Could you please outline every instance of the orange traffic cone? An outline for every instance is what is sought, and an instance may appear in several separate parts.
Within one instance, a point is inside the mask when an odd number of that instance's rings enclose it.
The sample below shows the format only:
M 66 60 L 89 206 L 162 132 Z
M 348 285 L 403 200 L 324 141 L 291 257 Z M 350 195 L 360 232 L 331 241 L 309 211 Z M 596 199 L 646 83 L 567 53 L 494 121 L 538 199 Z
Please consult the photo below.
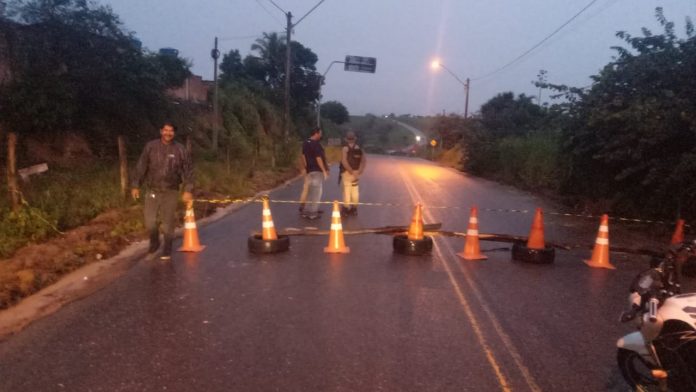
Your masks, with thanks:
M 544 229 L 543 220 L 543 214 L 541 208 L 537 208 L 528 239 L 527 244 L 527 248 L 532 249 L 545 249 Z
M 410 226 L 408 231 L 407 236 L 409 240 L 423 240 L 424 238 L 423 222 L 422 215 L 422 206 L 420 203 L 416 205 Z
M 465 260 L 486 260 L 488 257 L 480 253 L 479 239 L 477 211 L 477 207 L 473 206 L 471 209 L 468 228 L 463 251 L 456 254 Z
M 673 245 L 681 243 L 684 241 L 684 235 L 683 231 L 685 222 L 683 219 L 678 219 L 677 224 L 670 243 Z
M 269 201 L 268 196 L 264 196 L 262 200 L 263 204 L 262 215 L 262 240 L 277 240 L 278 238 L 273 222 L 269 205 Z
M 333 208 L 331 226 L 329 236 L 329 245 L 323 249 L 325 253 L 350 253 L 350 248 L 345 246 L 341 219 L 341 215 L 338 201 L 333 201 Z
M 594 268 L 599 268 L 616 269 L 609 261 L 609 240 L 608 215 L 604 214 L 601 218 L 601 221 L 591 259 L 589 260 L 583 260 L 587 265 Z
M 202 251 L 205 247 L 200 244 L 194 215 L 193 204 L 189 203 L 186 210 L 184 220 L 184 231 L 183 242 L 182 247 L 178 249 L 178 251 L 185 252 L 198 252 Z

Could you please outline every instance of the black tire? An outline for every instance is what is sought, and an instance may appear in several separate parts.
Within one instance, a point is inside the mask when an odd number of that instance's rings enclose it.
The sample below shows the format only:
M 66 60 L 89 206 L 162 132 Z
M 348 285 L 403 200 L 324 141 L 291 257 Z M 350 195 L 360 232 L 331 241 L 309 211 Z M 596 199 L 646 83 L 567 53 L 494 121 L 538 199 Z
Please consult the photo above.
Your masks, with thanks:
M 253 235 L 248 238 L 248 248 L 251 253 L 260 254 L 268 254 L 284 252 L 288 250 L 290 245 L 290 240 L 288 236 L 284 235 L 279 235 L 277 240 L 263 240 L 260 235 Z
M 550 264 L 554 262 L 555 256 L 555 249 L 551 247 L 547 247 L 544 249 L 529 249 L 524 242 L 514 242 L 512 249 L 512 259 L 516 261 L 537 264 Z
M 431 237 L 426 236 L 421 240 L 410 240 L 407 235 L 396 235 L 393 239 L 393 246 L 394 252 L 405 255 L 412 255 L 417 256 L 429 254 L 431 253 L 433 246 L 433 242 Z
M 651 374 L 652 367 L 637 353 L 630 350 L 619 348 L 617 351 L 617 364 L 622 375 L 627 384 L 632 388 L 636 390 L 645 390 L 643 391 L 657 390 L 658 382 Z

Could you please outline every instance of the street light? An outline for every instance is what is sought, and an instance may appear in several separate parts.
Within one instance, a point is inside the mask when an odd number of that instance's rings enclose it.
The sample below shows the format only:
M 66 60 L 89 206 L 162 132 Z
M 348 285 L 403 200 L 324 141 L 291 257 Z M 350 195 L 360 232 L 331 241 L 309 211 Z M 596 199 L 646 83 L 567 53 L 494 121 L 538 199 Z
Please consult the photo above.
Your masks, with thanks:
M 443 64 L 439 60 L 435 60 L 431 62 L 431 68 L 435 70 L 441 67 L 447 71 L 451 75 L 461 84 L 462 84 L 465 90 L 465 100 L 464 119 L 468 118 L 468 106 L 469 98 L 470 80 L 468 77 L 465 82 L 463 81 L 455 74 Z
M 319 81 L 319 92 L 317 100 L 317 112 L 316 125 L 320 128 L 321 118 L 320 108 L 321 104 L 321 87 L 324 82 L 326 75 L 334 64 L 339 63 L 344 65 L 344 70 L 347 71 L 370 73 L 375 73 L 376 69 L 376 58 L 370 57 L 355 56 L 347 55 L 344 61 L 332 61 L 322 75 Z

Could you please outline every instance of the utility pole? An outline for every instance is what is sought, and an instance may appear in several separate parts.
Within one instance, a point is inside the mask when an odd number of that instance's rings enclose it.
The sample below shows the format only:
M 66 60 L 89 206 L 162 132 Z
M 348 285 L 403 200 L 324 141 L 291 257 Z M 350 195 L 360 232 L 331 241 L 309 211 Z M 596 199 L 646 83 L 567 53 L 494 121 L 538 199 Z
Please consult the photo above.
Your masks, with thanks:
M 291 64 L 291 47 L 292 19 L 292 13 L 287 11 L 286 16 L 287 20 L 286 35 L 286 53 L 285 76 L 284 113 L 284 140 L 287 141 L 289 137 L 290 119 L 290 86 Z
M 292 22 L 292 13 L 283 9 L 273 0 L 269 0 L 272 4 L 286 16 L 287 23 L 286 24 L 286 52 L 285 75 L 285 91 L 284 95 L 285 107 L 283 118 L 284 122 L 284 141 L 289 140 L 290 128 L 290 86 L 291 64 L 291 39 L 292 29 L 296 26 L 326 0 L 321 0 L 293 25 Z
M 219 131 L 219 109 L 218 74 L 218 60 L 220 53 L 218 49 L 218 37 L 215 37 L 214 42 L 214 48 L 211 52 L 211 56 L 214 60 L 214 100 L 213 104 L 214 118 L 213 125 L 212 144 L 212 148 L 215 153 L 218 149 Z
M 466 79 L 465 88 L 465 103 L 464 118 L 467 119 L 468 117 L 469 94 L 470 86 L 470 79 L 468 78 Z
M 440 67 L 444 69 L 460 83 L 464 87 L 465 93 L 465 99 L 464 118 L 467 119 L 468 117 L 469 89 L 470 91 L 470 80 L 468 77 L 464 82 L 454 73 L 442 63 L 436 60 L 431 63 L 431 68 L 435 69 Z

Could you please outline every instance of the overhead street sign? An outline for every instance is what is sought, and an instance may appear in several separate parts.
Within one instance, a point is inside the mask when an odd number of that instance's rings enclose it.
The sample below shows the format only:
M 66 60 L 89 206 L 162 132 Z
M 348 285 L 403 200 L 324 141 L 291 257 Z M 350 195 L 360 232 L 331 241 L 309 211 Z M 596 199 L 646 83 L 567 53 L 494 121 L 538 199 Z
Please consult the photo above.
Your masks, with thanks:
M 371 73 L 375 73 L 376 67 L 376 58 L 370 57 L 353 56 L 347 55 L 345 61 L 344 66 L 344 70 L 349 71 Z

